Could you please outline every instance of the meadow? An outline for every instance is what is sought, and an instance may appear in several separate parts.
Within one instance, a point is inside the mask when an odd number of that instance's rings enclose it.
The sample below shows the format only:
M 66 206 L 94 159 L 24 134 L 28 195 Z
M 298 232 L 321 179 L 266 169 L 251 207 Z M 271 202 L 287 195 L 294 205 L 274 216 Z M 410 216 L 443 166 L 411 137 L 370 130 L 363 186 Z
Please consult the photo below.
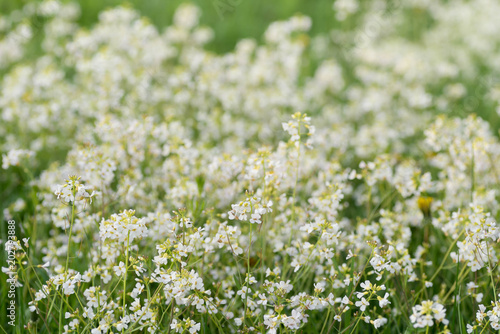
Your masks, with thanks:
M 500 190 L 500 2 L 495 0 L 459 1 L 274 0 L 146 1 L 0 1 L 0 207 L 3 218 L 0 227 L 0 333 L 82 333 L 287 333 L 497 333 L 500 329 L 499 206 Z

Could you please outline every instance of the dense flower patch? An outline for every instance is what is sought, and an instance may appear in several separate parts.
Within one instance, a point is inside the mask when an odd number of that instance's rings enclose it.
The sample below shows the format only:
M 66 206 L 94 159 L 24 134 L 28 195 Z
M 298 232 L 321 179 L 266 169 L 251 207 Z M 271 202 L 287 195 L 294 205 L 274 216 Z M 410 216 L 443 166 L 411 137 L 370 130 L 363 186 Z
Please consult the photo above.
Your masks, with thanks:
M 336 0 L 331 15 L 339 22 L 352 22 L 348 28 L 310 36 L 311 18 L 299 15 L 271 24 L 260 42 L 243 38 L 230 53 L 216 54 L 205 47 L 214 36 L 211 29 L 199 25 L 200 10 L 188 3 L 179 7 L 170 26 L 161 31 L 127 5 L 102 12 L 97 23 L 89 29 L 78 27 L 79 5 L 50 0 L 26 5 L 22 10 L 0 18 L 0 135 L 5 202 L 4 221 L 16 221 L 16 238 L 9 238 L 2 228 L 2 248 L 15 255 L 15 262 L 2 261 L 2 284 L 14 276 L 16 283 L 16 317 L 13 328 L 6 309 L 0 317 L 5 332 L 48 333 L 356 333 L 381 332 L 484 333 L 500 330 L 499 211 L 500 143 L 494 122 L 500 101 L 500 85 L 489 79 L 499 75 L 500 3 L 492 0 L 466 1 L 403 2 Z M 431 22 L 410 37 L 404 28 L 410 20 Z M 38 57 L 26 57 L 30 47 L 39 47 Z M 7 301 L 8 287 L 1 294 Z

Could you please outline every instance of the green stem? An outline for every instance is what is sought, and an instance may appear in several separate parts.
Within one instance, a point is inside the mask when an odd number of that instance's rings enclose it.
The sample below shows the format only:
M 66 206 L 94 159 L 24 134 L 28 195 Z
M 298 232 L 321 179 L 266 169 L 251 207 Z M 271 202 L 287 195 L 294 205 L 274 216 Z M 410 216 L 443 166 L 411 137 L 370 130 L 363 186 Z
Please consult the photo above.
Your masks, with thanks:
M 437 276 L 441 270 L 442 270 L 447 259 L 453 248 L 462 235 L 465 233 L 465 228 L 459 235 L 451 244 L 448 249 L 440 265 L 436 271 L 430 279 L 429 282 L 433 282 L 433 281 Z M 421 288 L 421 290 L 415 295 L 419 296 L 425 289 L 425 286 Z
M 490 321 L 488 320 L 484 327 L 480 333 L 480 334 L 484 334 L 483 333 L 486 329 L 487 328 Z
M 69 268 L 69 258 L 70 250 L 72 235 L 72 230 L 74 222 L 75 210 L 75 200 L 73 200 L 72 205 L 72 211 L 71 216 L 70 229 L 68 242 L 67 251 L 67 255 L 65 268 L 66 272 Z M 74 193 L 74 197 L 75 199 L 75 195 Z
M 300 150 L 301 145 L 300 138 L 301 133 L 300 132 L 300 121 L 299 119 L 298 126 L 298 132 L 299 140 L 298 145 L 297 166 L 296 171 L 294 188 L 292 198 L 292 211 L 291 222 L 295 224 L 296 212 L 295 214 L 296 208 L 295 203 L 296 197 L 296 193 L 298 184 L 299 174 L 300 161 L 301 149 Z M 287 267 L 288 263 L 288 256 L 285 256 L 285 259 L 283 267 L 283 277 L 285 277 L 289 268 Z M 289 239 L 287 245 L 290 246 L 292 241 L 294 229 L 293 230 L 293 226 L 290 231 L 290 234 Z
M 123 284 L 123 294 L 122 299 L 123 305 L 123 318 L 125 317 L 126 313 L 126 286 L 127 278 L 129 251 L 129 242 L 130 232 L 129 230 L 127 237 L 127 242 L 125 258 L 125 270 Z M 124 329 L 122 329 L 122 334 L 124 331 Z
M 247 254 L 247 274 L 246 281 L 247 279 L 246 285 L 247 289 L 245 294 L 246 296 L 244 317 L 243 324 L 245 324 L 246 317 L 248 306 L 249 285 L 250 277 L 250 250 L 252 242 L 252 223 L 250 223 L 250 239 Z
M 73 197 L 71 214 L 70 229 L 67 248 L 67 255 L 65 267 L 65 279 L 68 279 L 69 260 L 70 254 L 71 243 L 72 235 L 72 229 L 74 224 L 75 216 L 75 206 L 76 192 L 77 191 L 73 190 Z M 59 333 L 61 333 L 63 328 L 62 323 L 62 317 L 64 312 L 63 307 L 64 299 L 67 298 L 63 295 L 61 298 L 60 308 L 59 319 Z
M 490 254 L 488 244 L 486 248 L 487 248 L 488 262 L 488 269 L 491 281 L 491 286 L 492 284 L 494 299 L 496 305 L 497 302 L 497 295 L 496 291 L 495 282 L 493 278 L 492 272 L 493 270 L 491 266 Z
M 355 324 L 354 328 L 353 329 L 350 333 L 350 334 L 354 333 L 354 332 L 356 329 L 358 325 L 364 314 L 364 313 L 363 311 Z
M 321 334 L 323 333 L 326 326 L 328 322 L 330 315 L 331 309 L 329 306 L 325 321 L 322 327 Z
M 474 171 L 475 167 L 474 148 L 474 143 L 472 140 L 471 145 L 471 152 L 472 156 L 471 161 L 471 197 L 470 201 L 473 202 L 474 200 L 475 179 L 475 175 Z

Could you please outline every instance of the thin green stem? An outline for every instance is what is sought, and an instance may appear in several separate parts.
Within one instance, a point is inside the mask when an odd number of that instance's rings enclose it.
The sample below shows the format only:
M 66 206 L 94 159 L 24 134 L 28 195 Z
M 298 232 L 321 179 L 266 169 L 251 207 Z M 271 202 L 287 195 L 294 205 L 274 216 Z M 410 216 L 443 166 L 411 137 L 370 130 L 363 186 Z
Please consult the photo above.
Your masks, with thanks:
M 462 231 L 456 239 L 452 242 L 447 251 L 440 265 L 433 275 L 430 279 L 429 282 L 433 282 L 433 281 L 437 276 L 443 268 L 446 261 L 453 248 L 456 244 L 456 243 L 465 232 L 465 229 L 462 230 Z M 419 296 L 425 289 L 425 284 L 421 289 L 416 295 Z
M 474 174 L 475 166 L 474 147 L 474 143 L 472 140 L 471 145 L 471 156 L 472 154 L 471 161 L 471 200 L 470 198 L 471 204 L 474 200 L 475 180 L 475 172 Z
M 65 268 L 65 279 L 68 279 L 69 261 L 71 245 L 72 233 L 72 229 L 74 224 L 75 216 L 75 209 L 76 191 L 77 190 L 73 189 L 73 197 L 71 215 L 70 228 L 67 247 L 67 254 Z M 62 331 L 62 316 L 64 312 L 63 311 L 63 305 L 64 299 L 67 297 L 63 296 L 61 298 L 60 308 L 59 319 L 59 333 L 63 332 Z
M 250 237 L 249 244 L 247 254 L 247 275 L 246 280 L 245 305 L 244 319 L 243 322 L 245 324 L 246 317 L 248 306 L 249 285 L 250 279 L 250 250 L 252 242 L 252 223 L 250 223 L 250 234 L 249 239 Z
M 488 320 L 484 327 L 480 333 L 480 334 L 484 334 L 483 333 L 486 329 L 487 328 L 490 321 Z
M 72 230 L 74 222 L 75 216 L 75 195 L 76 197 L 75 191 L 73 195 L 72 207 L 71 220 L 70 225 L 70 229 L 68 241 L 67 251 L 67 255 L 65 269 L 67 271 L 69 267 L 69 260 L 70 250 L 72 235 Z
M 127 237 L 127 243 L 125 255 L 125 270 L 123 284 L 122 306 L 123 318 L 125 317 L 126 313 L 126 292 L 127 274 L 128 268 L 129 248 L 130 232 L 129 230 Z M 122 333 L 124 333 L 124 329 L 122 329 Z
M 491 281 L 491 286 L 492 284 L 494 299 L 496 305 L 497 302 L 497 295 L 496 291 L 495 282 L 493 278 L 492 272 L 493 270 L 491 266 L 490 254 L 488 244 L 486 248 L 487 248 L 488 262 L 488 268 L 489 274 Z

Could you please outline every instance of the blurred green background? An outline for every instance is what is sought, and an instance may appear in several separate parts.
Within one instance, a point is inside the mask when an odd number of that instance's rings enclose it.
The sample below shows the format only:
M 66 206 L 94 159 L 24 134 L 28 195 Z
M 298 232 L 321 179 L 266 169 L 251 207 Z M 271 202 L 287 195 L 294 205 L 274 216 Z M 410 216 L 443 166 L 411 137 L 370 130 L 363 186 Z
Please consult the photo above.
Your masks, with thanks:
M 334 29 L 345 30 L 352 30 L 361 22 L 355 18 L 360 16 L 356 15 L 343 22 L 336 21 L 333 6 L 334 0 L 73 0 L 80 4 L 81 14 L 78 22 L 80 26 L 91 27 L 98 19 L 99 13 L 108 8 L 124 4 L 133 7 L 146 17 L 161 30 L 172 23 L 174 12 L 180 4 L 187 2 L 197 5 L 202 10 L 201 24 L 211 27 L 214 31 L 214 40 L 204 48 L 219 53 L 223 53 L 233 50 L 235 45 L 240 39 L 250 37 L 262 42 L 262 37 L 269 24 L 275 21 L 288 19 L 295 14 L 303 14 L 312 18 L 311 36 L 326 34 Z M 423 32 L 432 27 L 433 21 L 425 12 L 417 8 L 412 11 L 407 9 L 398 11 L 396 15 L 401 15 L 403 24 L 399 27 L 401 36 L 418 44 Z M 453 109 L 452 115 L 463 117 L 472 111 L 489 122 L 492 126 L 496 134 L 500 128 L 500 118 L 492 105 L 487 105 L 483 100 L 473 97 L 477 102 L 467 110 L 463 108 Z M 464 80 L 464 84 L 470 94 L 478 91 L 477 86 L 481 87 L 480 95 L 486 94 L 489 88 L 484 86 L 481 80 L 489 75 L 488 68 L 484 69 L 478 64 L 479 75 L 473 80 Z M 42 0 L 0 0 L 0 14 L 4 15 L 21 8 L 28 3 Z M 341 57 L 336 58 L 344 66 L 344 75 L 348 82 L 352 82 L 352 64 Z M 35 45 L 24 56 L 29 59 L 40 57 L 41 49 Z M 370 0 L 359 0 L 360 8 L 370 4 Z M 400 0 L 384 0 L 388 3 L 398 4 Z M 5 73 L 0 69 L 0 77 Z M 66 3 L 72 0 L 59 0 Z
M 333 0 L 316 0 L 312 1 L 296 0 L 193 0 L 189 1 L 181 0 L 133 0 L 129 1 L 115 0 L 79 0 L 82 11 L 79 23 L 84 26 L 90 26 L 97 21 L 98 13 L 104 9 L 122 4 L 129 4 L 151 20 L 157 27 L 162 28 L 170 24 L 175 10 L 181 3 L 190 2 L 201 8 L 202 12 L 201 23 L 214 29 L 215 38 L 208 48 L 218 52 L 226 52 L 232 49 L 237 41 L 242 38 L 249 37 L 260 39 L 267 26 L 273 21 L 286 19 L 295 14 L 299 13 L 309 16 L 313 19 L 312 35 L 321 32 L 329 31 L 335 25 L 334 12 L 332 8 Z M 6 14 L 25 5 L 29 0 L 0 0 L 0 13 Z

